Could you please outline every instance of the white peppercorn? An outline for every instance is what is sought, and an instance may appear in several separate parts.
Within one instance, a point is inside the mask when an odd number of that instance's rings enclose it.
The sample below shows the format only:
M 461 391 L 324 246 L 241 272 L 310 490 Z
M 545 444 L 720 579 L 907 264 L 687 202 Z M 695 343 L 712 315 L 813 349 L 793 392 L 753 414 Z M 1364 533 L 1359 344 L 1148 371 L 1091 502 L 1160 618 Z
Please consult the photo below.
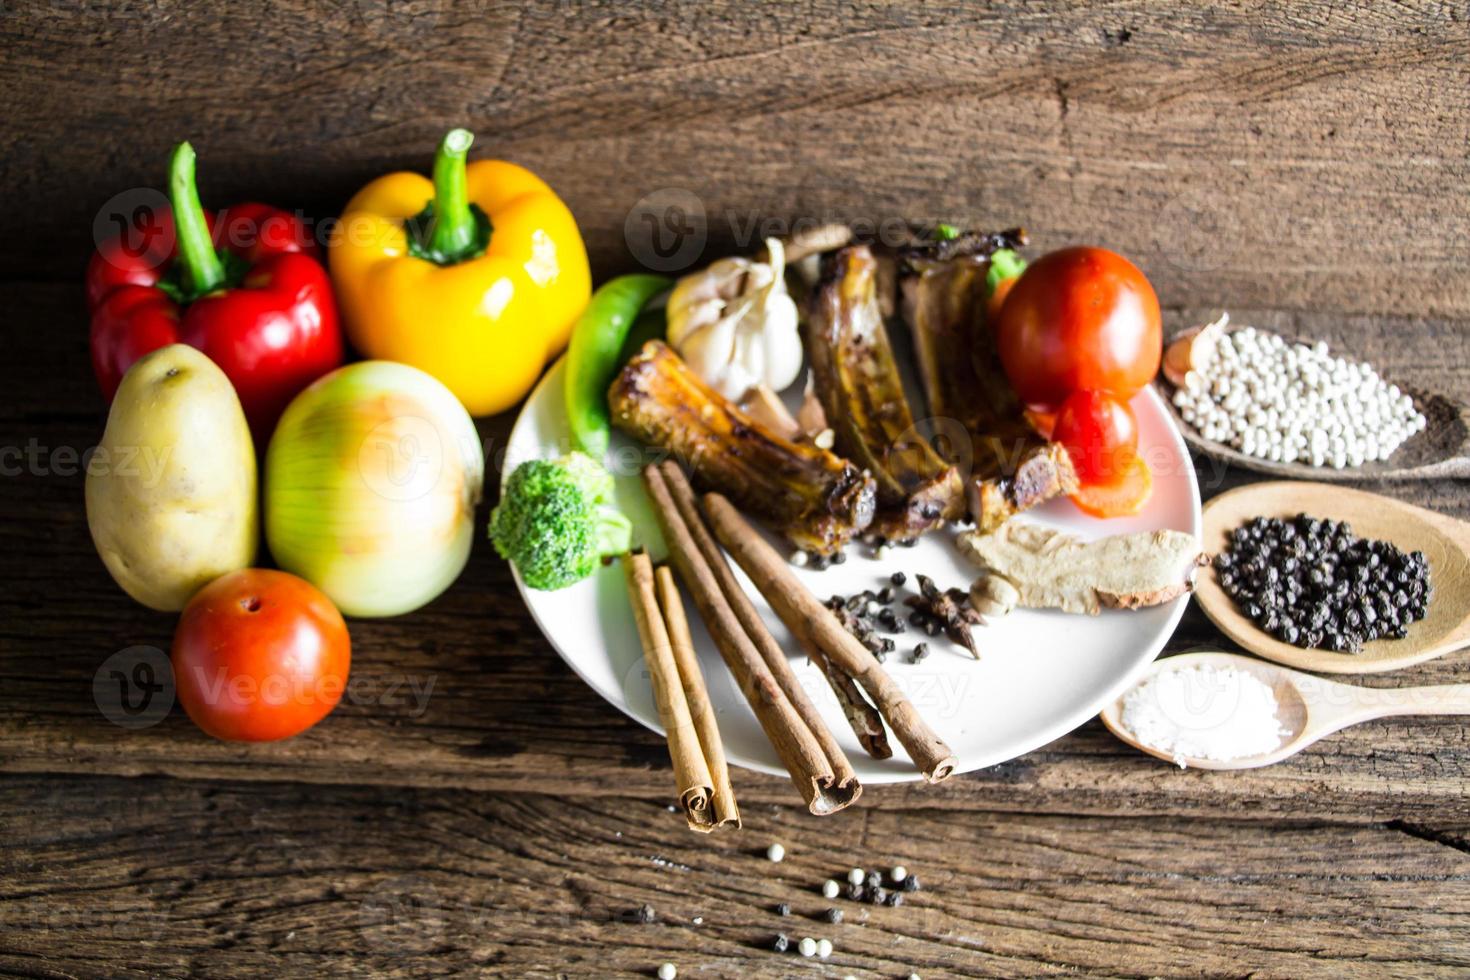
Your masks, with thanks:
M 1208 365 L 1208 378 L 1190 370 L 1172 399 L 1182 419 L 1210 440 L 1226 444 L 1248 455 L 1277 462 L 1294 462 L 1340 469 L 1388 459 L 1400 444 L 1427 426 L 1427 420 L 1415 407 L 1412 398 L 1383 380 L 1370 366 L 1330 355 L 1326 343 L 1289 344 L 1278 336 L 1248 326 L 1229 334 L 1200 334 L 1195 342 L 1214 346 L 1197 354 L 1194 363 Z

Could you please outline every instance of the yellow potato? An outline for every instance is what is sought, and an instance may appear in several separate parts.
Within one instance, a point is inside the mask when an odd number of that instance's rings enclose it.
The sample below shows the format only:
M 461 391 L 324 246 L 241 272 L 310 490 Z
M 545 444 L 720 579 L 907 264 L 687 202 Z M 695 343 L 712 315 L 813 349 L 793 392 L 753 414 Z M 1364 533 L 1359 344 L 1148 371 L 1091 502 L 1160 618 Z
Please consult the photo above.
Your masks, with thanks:
M 137 361 L 124 377 L 113 401 L 102 441 L 89 463 L 85 491 L 88 522 L 95 546 L 112 576 L 129 595 L 153 609 L 179 611 L 198 589 L 223 574 L 253 564 L 259 535 L 255 451 L 240 403 L 227 376 L 199 350 L 178 343 L 156 351 Z

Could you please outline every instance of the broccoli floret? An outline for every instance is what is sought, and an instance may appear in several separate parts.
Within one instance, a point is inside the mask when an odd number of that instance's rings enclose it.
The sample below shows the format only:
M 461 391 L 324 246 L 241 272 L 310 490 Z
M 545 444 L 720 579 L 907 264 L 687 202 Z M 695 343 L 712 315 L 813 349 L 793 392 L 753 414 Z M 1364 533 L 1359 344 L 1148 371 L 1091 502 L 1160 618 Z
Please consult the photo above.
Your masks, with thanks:
M 592 504 L 611 504 L 614 492 L 614 481 L 612 475 L 602 466 L 585 453 L 574 451 L 558 459 L 558 464 L 565 467 L 574 480 L 581 488 Z
M 491 515 L 489 533 L 499 554 L 514 563 L 527 586 L 542 590 L 560 589 L 588 577 L 603 556 L 628 550 L 631 537 L 631 522 L 611 506 L 612 476 L 585 455 L 575 453 L 558 461 L 536 460 L 522 464 L 511 474 L 502 499 Z

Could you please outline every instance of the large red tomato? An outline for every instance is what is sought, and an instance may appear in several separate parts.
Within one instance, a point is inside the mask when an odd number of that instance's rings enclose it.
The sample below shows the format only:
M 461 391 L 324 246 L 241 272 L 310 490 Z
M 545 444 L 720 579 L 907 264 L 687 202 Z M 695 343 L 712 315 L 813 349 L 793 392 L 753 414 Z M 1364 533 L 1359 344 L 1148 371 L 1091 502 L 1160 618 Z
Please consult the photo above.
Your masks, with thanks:
M 197 593 L 182 612 L 171 652 L 177 695 L 191 719 L 206 733 L 224 740 L 267 741 L 289 737 L 308 729 L 332 711 L 344 693 L 350 666 L 350 640 L 343 617 L 327 597 L 307 581 L 279 570 L 246 569 L 223 575 Z
M 1072 392 L 1082 390 L 1106 391 L 1125 402 L 1158 372 L 1162 351 L 1160 308 L 1155 292 L 1140 270 L 1121 255 L 1095 247 L 1073 247 L 1049 253 L 1028 267 L 1010 291 L 1001 310 L 997 330 L 998 347 L 1006 373 L 1023 402 L 1039 409 L 1055 410 Z

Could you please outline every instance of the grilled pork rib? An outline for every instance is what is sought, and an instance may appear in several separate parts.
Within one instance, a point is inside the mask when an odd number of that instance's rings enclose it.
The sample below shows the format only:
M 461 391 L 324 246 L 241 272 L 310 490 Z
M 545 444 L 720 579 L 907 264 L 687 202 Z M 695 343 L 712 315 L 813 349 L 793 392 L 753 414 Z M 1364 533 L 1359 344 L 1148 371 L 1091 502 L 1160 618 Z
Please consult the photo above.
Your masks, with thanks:
M 613 425 L 647 444 L 671 451 L 692 470 L 696 483 L 721 493 L 803 549 L 826 555 L 841 549 L 852 536 L 863 531 L 874 517 L 875 479 L 846 460 L 808 444 L 795 444 L 769 430 L 709 387 L 663 341 L 649 341 L 615 378 L 608 395 Z
M 907 540 L 964 514 L 963 484 L 956 469 L 938 456 L 915 425 L 884 325 L 876 293 L 877 262 L 867 245 L 843 248 L 827 258 L 824 274 L 811 294 L 803 329 L 805 346 L 818 396 L 835 435 L 835 449 L 872 473 L 877 480 L 878 512 L 871 530 L 889 539 Z
M 1063 447 L 1042 439 L 1025 419 L 1023 407 L 1004 373 L 992 331 L 984 316 L 989 256 L 998 248 L 1022 245 L 1025 234 L 1018 230 L 990 235 L 973 235 L 949 242 L 920 243 L 905 250 L 901 257 L 902 315 L 912 334 L 918 370 L 945 458 L 969 473 L 966 491 L 971 517 L 982 532 L 992 531 L 1011 516 L 1059 494 L 1075 492 L 1077 476 Z

